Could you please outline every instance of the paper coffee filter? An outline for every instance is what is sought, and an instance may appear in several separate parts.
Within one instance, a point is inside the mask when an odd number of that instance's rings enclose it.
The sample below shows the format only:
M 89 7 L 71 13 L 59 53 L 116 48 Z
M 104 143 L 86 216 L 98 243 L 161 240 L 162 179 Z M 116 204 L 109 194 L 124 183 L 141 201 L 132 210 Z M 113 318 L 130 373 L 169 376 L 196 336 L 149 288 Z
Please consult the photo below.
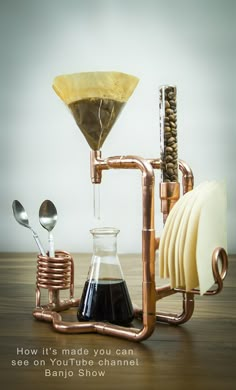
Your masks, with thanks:
M 214 279 L 212 269 L 212 254 L 217 247 L 227 248 L 226 219 L 226 192 L 225 185 L 217 181 L 207 181 L 202 183 L 197 187 L 180 198 L 171 211 L 168 217 L 160 240 L 159 255 L 159 272 L 161 278 L 170 278 L 172 288 L 178 287 L 182 287 L 188 291 L 194 288 L 200 288 L 200 294 L 204 294 L 214 283 Z
M 180 198 L 175 204 L 171 210 L 169 214 L 165 224 L 160 238 L 159 253 L 159 273 L 160 277 L 165 278 L 171 277 L 170 276 L 168 264 L 168 252 L 170 240 L 172 236 L 173 227 L 175 223 L 176 217 L 178 215 L 179 211 L 183 206 L 183 205 L 186 201 L 186 199 L 190 197 L 193 190 L 187 193 Z
M 189 201 L 192 197 L 194 191 L 190 191 L 184 195 L 179 201 L 179 206 L 176 213 L 174 218 L 174 222 L 172 226 L 169 243 L 168 242 L 167 257 L 165 261 L 169 262 L 168 263 L 168 267 L 170 276 L 171 286 L 172 288 L 176 287 L 176 278 L 175 257 L 175 250 L 177 243 L 176 239 L 182 218 L 182 216 L 186 208 L 186 206 Z
M 188 226 L 189 218 L 193 206 L 198 197 L 199 194 L 204 188 L 207 184 L 207 182 L 202 182 L 204 183 L 199 184 L 195 189 L 191 191 L 191 196 L 188 200 L 185 205 L 185 209 L 182 215 L 178 231 L 176 238 L 175 253 L 176 280 L 176 287 L 181 287 L 185 286 L 185 279 L 183 263 L 183 254 L 184 248 L 186 241 L 186 235 Z
M 207 183 L 199 194 L 196 201 L 195 201 L 190 214 L 189 217 L 184 249 L 183 254 L 183 261 L 185 280 L 185 287 L 187 291 L 199 287 L 199 278 L 197 266 L 196 255 L 196 250 L 198 229 L 198 225 L 201 209 L 208 196 L 209 196 L 217 185 L 217 182 L 213 181 Z M 211 271 L 212 274 L 212 268 Z
M 119 72 L 83 72 L 57 76 L 53 82 L 53 88 L 57 94 L 67 105 L 78 100 L 95 98 L 112 99 L 121 102 L 126 102 L 132 94 L 139 81 L 138 77 Z

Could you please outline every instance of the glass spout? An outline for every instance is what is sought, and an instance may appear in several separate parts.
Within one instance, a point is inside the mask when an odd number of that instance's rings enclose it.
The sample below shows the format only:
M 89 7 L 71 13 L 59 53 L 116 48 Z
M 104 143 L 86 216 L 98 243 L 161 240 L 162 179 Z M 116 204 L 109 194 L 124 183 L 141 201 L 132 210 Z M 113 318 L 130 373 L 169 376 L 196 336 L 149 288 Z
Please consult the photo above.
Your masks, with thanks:
M 94 185 L 93 183 L 93 214 L 96 219 L 100 220 L 100 184 L 95 183 Z

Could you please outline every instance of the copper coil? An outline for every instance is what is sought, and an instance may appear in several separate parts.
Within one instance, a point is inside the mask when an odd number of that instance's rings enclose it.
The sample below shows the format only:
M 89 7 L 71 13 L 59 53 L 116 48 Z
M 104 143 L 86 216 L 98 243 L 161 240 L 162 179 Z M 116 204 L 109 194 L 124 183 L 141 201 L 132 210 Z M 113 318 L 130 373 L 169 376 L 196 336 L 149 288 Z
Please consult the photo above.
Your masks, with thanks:
M 73 265 L 71 256 L 69 254 L 65 253 L 58 252 L 58 254 L 56 253 L 55 257 L 50 257 L 39 255 L 37 262 L 37 280 L 36 282 L 38 287 L 49 289 L 67 289 L 71 287 L 71 282 L 73 274 Z

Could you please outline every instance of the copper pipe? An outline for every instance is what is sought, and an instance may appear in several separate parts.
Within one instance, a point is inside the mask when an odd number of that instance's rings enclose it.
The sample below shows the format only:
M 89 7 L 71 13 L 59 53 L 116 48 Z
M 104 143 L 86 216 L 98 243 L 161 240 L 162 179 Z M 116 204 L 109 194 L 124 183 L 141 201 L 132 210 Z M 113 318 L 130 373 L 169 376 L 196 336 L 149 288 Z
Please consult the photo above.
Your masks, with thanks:
M 143 279 L 142 288 L 142 309 L 134 308 L 135 316 L 142 318 L 143 325 L 142 329 L 124 327 L 101 322 L 65 322 L 57 312 L 79 305 L 79 299 L 75 300 L 73 296 L 74 290 L 74 267 L 73 260 L 67 252 L 57 252 L 55 258 L 39 256 L 36 289 L 36 308 L 33 313 L 36 319 L 51 322 L 55 330 L 65 333 L 83 333 L 92 332 L 119 337 L 135 341 L 141 341 L 147 339 L 153 332 L 156 321 L 165 322 L 172 324 L 182 324 L 191 318 L 194 308 L 194 294 L 199 294 L 199 290 L 195 289 L 188 292 L 181 289 L 171 289 L 170 285 L 155 288 L 155 252 L 159 246 L 159 238 L 155 237 L 154 222 L 154 174 L 153 169 L 160 169 L 160 159 L 150 159 L 146 160 L 135 156 L 121 156 L 102 159 L 100 151 L 91 151 L 91 179 L 93 183 L 100 183 L 102 179 L 102 171 L 110 169 L 140 169 L 142 174 L 143 215 L 142 246 Z M 207 291 L 206 295 L 212 295 L 218 293 L 222 288 L 228 265 L 226 252 L 222 248 L 218 248 L 213 252 L 212 263 L 213 272 L 218 289 Z M 183 310 L 181 314 L 163 313 L 165 312 L 155 313 L 156 301 L 178 292 L 182 292 L 183 296 Z M 164 210 L 166 217 L 179 197 L 179 183 L 171 183 L 161 183 L 161 196 L 165 202 L 169 203 L 168 208 Z M 179 167 L 183 175 L 183 194 L 193 188 L 193 174 L 187 164 L 180 160 Z M 48 288 L 51 297 L 48 305 L 40 306 L 40 288 Z M 70 288 L 70 299 L 61 302 L 59 298 L 59 290 Z M 219 273 L 218 260 L 222 260 L 222 269 Z
M 181 314 L 177 314 L 167 313 L 163 312 L 157 313 L 156 318 L 157 321 L 164 322 L 169 324 L 173 324 L 177 325 L 182 324 L 188 321 L 191 317 L 193 313 L 194 309 L 194 294 L 192 293 L 184 292 L 183 295 L 183 310 Z
M 212 258 L 212 270 L 216 285 L 218 286 L 214 289 L 211 289 L 205 292 L 203 295 L 215 295 L 219 293 L 223 288 L 223 281 L 225 278 L 227 274 L 228 266 L 228 257 L 226 252 L 224 248 L 218 247 L 213 251 Z M 200 295 L 200 290 L 198 289 L 194 289 L 190 291 L 190 292 L 197 295 Z M 219 260 L 221 263 L 221 272 L 219 269 L 219 264 L 218 266 Z M 179 289 L 174 289 L 178 292 L 183 292 L 183 290 Z
M 163 222 L 165 223 L 166 220 L 170 211 L 179 198 L 180 194 L 179 182 L 161 182 L 160 185 L 161 212 L 163 213 Z M 179 159 L 178 164 L 179 168 L 182 174 L 182 184 L 183 194 L 193 189 L 194 181 L 194 177 L 191 169 L 185 161 Z M 148 159 L 154 169 L 161 169 L 161 159 Z
M 155 169 L 160 169 L 161 167 L 161 162 L 160 158 L 156 158 L 158 159 L 147 159 L 148 162 L 150 162 L 154 170 Z
M 91 179 L 92 181 L 97 178 L 96 171 L 100 172 L 104 169 L 140 169 L 142 173 L 143 214 L 142 245 L 143 277 L 142 291 L 143 313 L 143 328 L 139 330 L 131 328 L 130 329 L 119 327 L 119 328 L 106 324 L 102 326 L 102 332 L 107 334 L 120 336 L 121 337 L 138 340 L 143 340 L 151 335 L 155 326 L 155 251 L 156 245 L 154 223 L 154 180 L 155 182 L 154 172 L 151 163 L 137 156 L 124 156 L 110 157 L 106 159 L 101 159 L 101 154 L 96 152 L 91 152 L 91 163 L 94 165 L 91 169 L 92 175 Z
M 218 247 L 213 251 L 212 258 L 212 270 L 216 285 L 218 286 L 214 289 L 211 289 L 205 292 L 203 295 L 215 295 L 219 293 L 223 288 L 223 282 L 227 274 L 228 266 L 228 257 L 226 252 L 224 248 Z M 156 288 L 156 300 L 159 300 L 176 293 L 183 293 L 181 294 L 189 293 L 195 295 L 200 295 L 200 289 L 194 289 L 187 291 L 181 288 L 176 288 L 172 289 L 170 285 L 160 287 Z M 219 269 L 219 264 L 218 266 L 219 260 L 221 263 L 221 272 Z
M 211 292 L 212 294 L 216 294 L 222 290 L 223 286 L 223 281 L 225 278 L 227 274 L 228 266 L 228 257 L 226 252 L 225 249 L 219 247 L 214 250 L 212 257 L 212 263 L 213 273 L 215 280 L 215 281 L 218 285 L 218 287 L 216 290 Z M 220 259 L 222 266 L 221 273 L 219 270 L 218 262 Z
M 161 207 L 161 211 L 163 215 L 163 222 L 165 223 L 170 211 L 178 200 L 180 195 L 180 186 L 178 182 L 161 182 L 160 185 L 160 191 Z
M 155 280 L 155 250 L 157 246 L 157 242 L 155 237 L 154 220 L 154 184 L 155 180 L 154 173 L 151 163 L 139 157 L 133 156 L 125 156 L 111 157 L 103 160 L 101 157 L 101 152 L 96 151 L 91 153 L 91 180 L 95 183 L 100 183 L 102 170 L 107 169 L 140 169 L 142 173 L 143 215 L 142 244 L 143 277 L 142 290 L 142 308 L 143 328 L 141 329 L 124 327 L 101 322 L 81 322 L 77 323 L 71 322 L 64 322 L 59 314 L 50 309 L 50 305 L 41 309 L 37 308 L 33 314 L 36 319 L 52 322 L 55 329 L 60 332 L 69 333 L 75 333 L 94 332 L 124 338 L 135 341 L 140 341 L 149 337 L 154 331 L 156 321 L 155 304 L 156 299 Z M 39 281 L 39 285 L 48 287 L 52 282 L 55 289 L 58 286 L 62 287 L 67 286 L 67 279 L 64 271 L 59 272 L 58 280 L 55 276 L 58 265 L 56 262 L 57 259 L 52 259 L 53 264 L 55 260 L 55 268 L 53 265 L 53 278 L 49 275 L 49 284 L 45 284 L 44 276 Z M 49 263 L 40 265 L 45 268 L 46 273 L 49 273 Z M 75 301 L 71 301 L 71 307 Z M 65 280 L 62 277 L 64 274 Z
M 125 338 L 131 340 L 138 341 L 142 335 L 142 330 L 135 328 L 130 328 L 114 325 L 108 323 L 98 322 L 77 322 L 63 321 L 61 315 L 55 311 L 35 309 L 33 313 L 34 317 L 38 320 L 42 320 L 48 322 L 52 322 L 54 329 L 62 333 L 70 333 L 74 334 L 87 333 L 98 333 L 113 336 Z
M 93 184 L 100 184 L 102 179 L 102 169 L 108 169 L 108 167 L 102 159 L 101 156 L 101 151 L 99 150 L 95 150 L 97 151 L 91 151 L 90 156 L 90 174 L 91 180 Z M 101 169 L 102 165 L 104 167 Z
M 151 160 L 153 159 L 147 160 L 139 157 L 133 156 L 115 156 L 104 159 L 101 158 L 101 151 L 93 151 L 93 149 L 90 153 L 90 163 L 91 165 L 90 169 L 91 179 L 92 183 L 96 183 L 97 184 L 101 183 L 102 175 L 102 170 L 107 170 L 112 168 L 117 169 L 142 169 L 135 159 L 137 158 L 140 162 L 142 161 L 146 164 L 152 165 L 152 162 L 158 166 L 158 160 Z
M 180 196 L 180 186 L 178 182 L 161 182 L 160 185 L 161 212 L 163 213 L 163 222 L 165 222 L 171 210 L 179 198 Z M 194 179 L 192 171 L 188 165 L 182 160 L 179 160 L 179 168 L 182 173 L 182 182 L 183 194 L 193 189 Z
M 97 184 L 101 183 L 102 175 L 102 170 L 106 170 L 110 168 L 107 166 L 107 161 L 101 158 L 101 151 L 91 151 L 90 156 L 90 167 L 91 179 L 92 183 L 97 183 Z M 193 189 L 194 183 L 194 177 L 191 169 L 185 161 L 179 159 L 178 164 L 179 168 L 182 174 L 182 178 L 183 194 Z M 151 159 L 144 159 L 152 165 L 153 169 L 161 169 L 161 162 L 160 158 L 153 158 Z M 130 163 L 126 162 L 125 166 L 122 167 L 122 169 L 138 169 L 138 166 L 132 161 L 128 162 Z M 122 158 L 122 156 L 119 157 Z
M 193 313 L 194 309 L 194 294 L 191 292 L 187 292 L 183 290 L 181 292 L 183 296 L 183 300 L 182 304 L 183 309 L 181 314 L 176 314 L 164 312 L 161 312 L 157 313 L 156 317 L 156 321 L 164 322 L 169 324 L 173 324 L 177 325 L 182 324 L 188 321 L 191 317 Z M 166 297 L 169 296 L 173 295 L 180 291 L 175 290 L 177 289 L 172 289 L 170 285 L 167 285 L 156 288 L 156 299 L 157 301 Z
M 156 301 L 160 300 L 166 297 L 171 295 L 176 294 L 176 293 L 175 289 L 171 288 L 171 286 L 169 285 L 163 285 L 165 286 L 157 287 L 156 290 Z
M 181 170 L 182 174 L 182 180 L 183 194 L 193 189 L 194 183 L 194 177 L 191 169 L 185 161 L 181 160 L 179 160 L 179 169 Z
M 144 319 L 145 324 L 142 330 L 135 328 L 127 328 L 100 322 L 89 322 L 79 323 L 62 321 L 62 317 L 54 310 L 60 311 L 51 305 L 47 305 L 41 308 L 36 308 L 33 313 L 34 317 L 39 320 L 43 320 L 48 322 L 52 322 L 54 329 L 63 333 L 84 333 L 91 332 L 114 336 L 120 337 L 135 341 L 141 341 L 150 336 L 152 332 L 153 323 L 152 318 L 145 315 L 143 315 L 143 310 L 136 308 L 134 310 L 136 318 Z M 177 325 L 187 322 L 192 316 L 194 309 L 194 294 L 200 295 L 199 290 L 195 289 L 188 292 L 182 289 L 171 289 L 170 285 L 169 285 L 156 288 L 156 300 L 159 300 L 176 293 L 183 293 L 183 310 L 181 314 L 176 314 L 164 312 L 160 312 L 156 314 L 156 321 Z M 227 273 L 228 265 L 228 259 L 226 251 L 222 248 L 216 248 L 212 255 L 212 267 L 215 281 L 218 285 L 217 289 L 208 291 L 203 295 L 214 295 L 220 292 L 223 286 L 223 281 Z M 60 308 L 61 311 L 79 305 L 79 300 L 70 299 L 72 300 L 62 302 Z M 218 264 L 220 259 L 222 267 L 220 272 Z M 146 301 L 150 297 L 144 295 L 143 299 Z
M 156 237 L 155 240 L 155 251 L 159 249 L 160 238 L 158 237 Z
M 156 290 L 156 300 L 160 300 L 168 296 L 176 294 L 177 292 L 181 292 L 183 296 L 183 300 L 182 302 L 183 308 L 181 314 L 170 313 L 166 312 L 158 312 L 156 315 L 156 321 L 165 323 L 178 325 L 187 322 L 191 318 L 194 311 L 194 292 L 187 292 L 183 290 L 179 291 L 170 287 L 170 284 L 165 286 L 159 287 Z M 142 310 L 135 307 L 135 318 L 142 318 Z
M 193 289 L 187 293 L 184 289 L 177 289 L 179 288 L 172 289 L 170 285 L 160 287 L 156 288 L 156 300 L 159 300 L 176 293 L 183 293 L 183 310 L 180 315 L 176 314 L 168 313 L 163 312 L 157 313 L 156 320 L 162 322 L 173 324 L 182 324 L 188 321 L 191 317 L 193 313 L 194 309 L 194 295 L 200 295 L 199 289 Z M 226 251 L 222 248 L 218 247 L 213 251 L 212 258 L 212 270 L 217 288 L 213 290 L 209 290 L 203 295 L 210 295 L 212 296 L 218 294 L 222 290 L 223 286 L 223 281 L 227 273 L 228 265 L 228 257 Z M 222 268 L 220 273 L 219 269 L 219 261 L 221 261 Z

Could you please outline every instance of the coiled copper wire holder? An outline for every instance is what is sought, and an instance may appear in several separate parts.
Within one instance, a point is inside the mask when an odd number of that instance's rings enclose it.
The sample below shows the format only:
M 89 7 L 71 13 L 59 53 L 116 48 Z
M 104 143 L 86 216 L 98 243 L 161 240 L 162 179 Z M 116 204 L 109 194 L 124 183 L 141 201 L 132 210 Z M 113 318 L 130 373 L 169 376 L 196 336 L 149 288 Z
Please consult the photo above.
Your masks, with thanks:
M 37 266 L 36 294 L 36 308 L 39 308 L 41 303 L 41 288 L 48 289 L 48 293 L 49 301 L 48 308 L 59 311 L 64 310 L 70 307 L 74 301 L 74 264 L 73 259 L 69 253 L 64 251 L 56 251 L 55 257 L 51 257 L 40 255 L 38 255 Z M 69 299 L 67 300 L 61 301 L 59 295 L 59 291 L 69 289 Z
M 119 326 L 104 322 L 64 322 L 59 312 L 79 305 L 80 299 L 74 299 L 74 265 L 72 257 L 68 252 L 58 251 L 54 258 L 38 255 L 36 290 L 36 307 L 32 314 L 36 319 L 51 322 L 56 331 L 64 333 L 87 333 L 91 332 L 118 337 L 135 341 L 141 341 L 150 337 L 158 321 L 176 325 L 184 323 L 190 319 L 194 310 L 194 295 L 200 295 L 199 290 L 195 289 L 188 291 L 180 289 L 172 289 L 170 285 L 155 287 L 155 253 L 159 246 L 159 238 L 155 237 L 154 220 L 154 169 L 160 169 L 160 159 L 145 159 L 134 156 L 121 156 L 102 159 L 100 151 L 91 151 L 91 179 L 93 183 L 100 183 L 102 178 L 102 171 L 112 169 L 139 169 L 142 174 L 143 215 L 142 246 L 143 279 L 142 286 L 142 309 L 135 309 L 135 316 L 143 321 L 141 328 Z M 212 270 L 217 288 L 207 291 L 205 295 L 216 295 L 223 289 L 223 281 L 226 275 L 228 266 L 228 257 L 224 248 L 216 248 L 212 255 Z M 162 213 L 168 215 L 170 209 L 179 198 L 179 183 L 160 183 L 160 193 Z M 156 312 L 156 302 L 166 297 L 178 293 L 183 295 L 183 307 L 181 314 L 160 312 Z M 193 175 L 191 170 L 185 162 L 179 159 L 179 168 L 182 174 L 182 180 L 183 194 L 193 188 Z M 40 306 L 40 288 L 48 289 L 49 297 L 49 304 Z M 69 289 L 69 300 L 61 300 L 59 295 L 61 290 Z M 221 272 L 219 266 L 221 263 Z

